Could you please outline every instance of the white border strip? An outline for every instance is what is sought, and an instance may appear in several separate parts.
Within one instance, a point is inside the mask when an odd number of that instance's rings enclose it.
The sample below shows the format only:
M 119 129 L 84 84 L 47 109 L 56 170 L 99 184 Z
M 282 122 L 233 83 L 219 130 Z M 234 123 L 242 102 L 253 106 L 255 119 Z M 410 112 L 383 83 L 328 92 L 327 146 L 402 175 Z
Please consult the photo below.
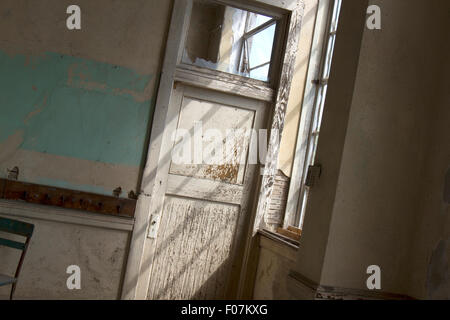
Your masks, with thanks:
M 75 210 L 39 205 L 24 203 L 18 201 L 0 200 L 0 216 L 7 216 L 13 218 L 23 218 L 40 220 L 87 226 L 98 227 L 100 228 L 124 231 L 133 231 L 134 219 L 117 217 L 90 213 Z

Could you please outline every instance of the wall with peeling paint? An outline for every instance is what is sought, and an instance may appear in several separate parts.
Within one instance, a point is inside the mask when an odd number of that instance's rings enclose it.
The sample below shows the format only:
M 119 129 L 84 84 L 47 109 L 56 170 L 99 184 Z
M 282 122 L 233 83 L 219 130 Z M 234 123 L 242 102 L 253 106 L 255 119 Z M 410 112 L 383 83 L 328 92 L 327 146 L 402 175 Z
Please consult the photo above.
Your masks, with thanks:
M 17 165 L 20 169 L 20 180 L 110 195 L 118 185 L 126 192 L 137 189 L 139 174 L 145 156 L 146 146 L 164 43 L 169 20 L 171 3 L 155 5 L 155 1 L 130 1 L 125 4 L 114 1 L 78 1 L 82 14 L 82 31 L 68 31 L 65 25 L 67 1 L 46 1 L 37 4 L 30 1 L 2 1 L 0 13 L 3 17 L 0 21 L 0 86 L 3 92 L 0 98 L 0 177 L 6 176 L 6 170 Z
M 19 180 L 29 182 L 109 195 L 120 185 L 124 196 L 131 190 L 136 191 L 146 152 L 146 148 L 173 1 L 147 0 L 116 1 L 112 0 L 79 0 L 75 3 L 81 7 L 82 30 L 70 32 L 66 27 L 66 8 L 74 2 L 66 0 L 1 0 L 0 8 L 0 177 L 6 177 L 8 168 L 20 167 Z M 119 299 L 132 222 L 117 218 L 29 205 L 22 212 L 11 202 L 0 202 L 0 215 L 34 223 L 36 228 L 17 290 L 17 298 L 46 299 Z M 82 291 L 69 291 L 66 286 L 66 269 L 71 264 L 80 265 L 82 274 Z M 0 248 L 0 272 L 6 273 L 13 270 L 17 253 Z M 2 288 L 0 298 L 6 297 L 9 288 Z
M 6 178 L 7 168 L 20 167 L 20 179 L 30 182 L 100 193 L 111 195 L 112 189 L 122 185 L 125 190 L 135 190 L 137 184 L 139 168 L 144 155 L 146 136 L 153 102 L 145 96 L 144 90 L 152 79 L 153 75 L 139 75 L 127 68 L 59 54 L 46 52 L 34 57 L 17 54 L 12 57 L 0 51 L 0 86 L 4 92 L 0 99 L 0 138 L 2 149 L 0 157 L 1 169 L 1 176 Z M 115 177 L 115 181 L 96 180 L 90 179 L 75 182 L 70 176 L 77 176 L 79 171 L 89 170 L 89 165 L 97 167 L 100 171 L 97 177 L 106 174 Z M 63 157 L 68 163 L 64 166 L 67 173 L 56 173 L 61 167 L 47 167 L 53 160 L 53 155 Z M 43 157 L 47 159 L 41 168 L 35 165 L 28 167 L 30 163 Z M 85 167 L 72 167 L 81 160 L 87 161 Z M 124 168 L 116 172 L 114 167 Z M 23 163 L 22 159 L 28 159 L 28 163 Z

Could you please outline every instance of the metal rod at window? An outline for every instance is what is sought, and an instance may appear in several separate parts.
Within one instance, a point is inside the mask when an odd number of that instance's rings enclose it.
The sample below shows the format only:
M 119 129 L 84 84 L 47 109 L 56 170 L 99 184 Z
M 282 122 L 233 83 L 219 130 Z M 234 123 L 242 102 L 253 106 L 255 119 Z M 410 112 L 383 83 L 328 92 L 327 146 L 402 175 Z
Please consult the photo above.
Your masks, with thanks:
M 252 70 L 258 69 L 270 64 L 272 62 L 270 61 L 267 62 L 251 68 L 250 67 L 249 71 L 254 71 Z
M 261 32 L 275 24 L 277 20 L 275 19 L 271 19 L 263 24 L 245 33 L 243 36 L 244 39 L 247 39 Z

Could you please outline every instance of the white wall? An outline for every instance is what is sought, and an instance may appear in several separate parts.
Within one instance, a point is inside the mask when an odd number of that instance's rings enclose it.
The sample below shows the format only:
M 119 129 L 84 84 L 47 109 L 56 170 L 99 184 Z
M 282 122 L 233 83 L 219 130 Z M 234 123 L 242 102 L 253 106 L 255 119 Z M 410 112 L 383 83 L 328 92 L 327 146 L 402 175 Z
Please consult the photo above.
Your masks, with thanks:
M 335 60 L 330 83 L 317 159 L 323 166 L 323 174 L 318 186 L 314 188 L 307 210 L 303 236 L 295 270 L 322 285 L 366 290 L 366 268 L 370 265 L 379 265 L 382 270 L 382 290 L 422 298 L 429 296 L 440 297 L 448 293 L 448 254 L 449 247 L 448 206 L 443 201 L 444 176 L 449 167 L 449 144 L 448 83 L 442 70 L 444 62 L 448 65 L 448 44 L 443 44 L 444 39 L 448 39 L 448 1 L 390 0 L 369 1 L 380 6 L 382 11 L 382 30 L 365 30 L 358 55 L 358 31 L 364 27 L 360 18 L 364 13 L 366 5 L 344 0 L 341 28 L 338 34 Z M 356 76 L 351 72 L 357 62 Z M 429 263 L 434 251 L 436 258 Z M 349 87 L 353 93 L 349 99 Z

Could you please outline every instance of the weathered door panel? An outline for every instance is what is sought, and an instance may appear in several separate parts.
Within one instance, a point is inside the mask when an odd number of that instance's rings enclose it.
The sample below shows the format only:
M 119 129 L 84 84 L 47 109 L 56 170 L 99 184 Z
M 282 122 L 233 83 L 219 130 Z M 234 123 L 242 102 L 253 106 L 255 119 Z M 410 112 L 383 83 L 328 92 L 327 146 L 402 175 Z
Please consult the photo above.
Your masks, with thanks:
M 177 84 L 173 91 L 173 103 L 180 109 L 177 128 L 186 130 L 194 135 L 195 125 L 202 124 L 204 146 L 211 142 L 205 133 L 210 129 L 216 130 L 225 138 L 229 129 L 239 129 L 232 140 L 223 139 L 212 143 L 221 143 L 227 160 L 234 159 L 223 164 L 210 163 L 188 164 L 171 162 L 166 193 L 156 243 L 147 298 L 152 299 L 228 299 L 234 297 L 239 274 L 240 258 L 245 240 L 244 230 L 249 218 L 249 196 L 254 186 L 256 171 L 256 165 L 249 163 L 249 150 L 255 141 L 255 136 L 250 134 L 251 130 L 262 128 L 265 120 L 266 103 L 260 101 L 193 87 Z M 181 143 L 186 143 L 193 148 L 194 142 L 180 139 L 174 142 L 174 147 Z M 173 135 L 172 131 L 164 133 Z
M 158 245 L 155 255 L 153 274 L 150 285 L 150 299 L 225 299 L 227 279 L 230 273 L 232 241 L 235 233 L 239 216 L 239 206 L 223 204 L 217 204 L 212 202 L 167 196 L 165 201 L 161 229 L 158 239 Z

